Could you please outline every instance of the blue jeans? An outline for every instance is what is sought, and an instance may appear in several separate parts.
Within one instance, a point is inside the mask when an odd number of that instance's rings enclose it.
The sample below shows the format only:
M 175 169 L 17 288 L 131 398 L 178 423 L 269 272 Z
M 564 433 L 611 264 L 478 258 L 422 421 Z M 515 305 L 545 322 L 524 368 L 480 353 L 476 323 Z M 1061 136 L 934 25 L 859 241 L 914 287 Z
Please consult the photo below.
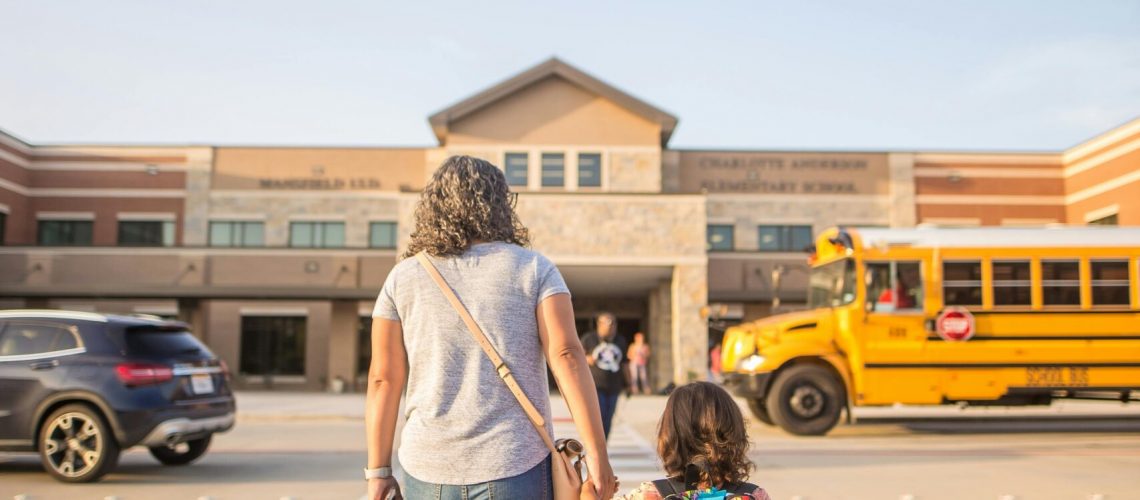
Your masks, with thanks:
M 513 477 L 470 485 L 447 485 L 423 482 L 407 474 L 402 490 L 404 498 L 411 500 L 430 499 L 434 500 L 517 499 L 521 498 L 547 500 L 553 500 L 551 476 L 550 459 L 548 455 L 544 460 L 526 472 Z M 456 458 L 462 461 L 462 456 Z
M 610 433 L 612 421 L 620 394 L 620 392 L 610 392 L 598 390 L 598 397 L 603 426 L 604 433 L 607 439 Z

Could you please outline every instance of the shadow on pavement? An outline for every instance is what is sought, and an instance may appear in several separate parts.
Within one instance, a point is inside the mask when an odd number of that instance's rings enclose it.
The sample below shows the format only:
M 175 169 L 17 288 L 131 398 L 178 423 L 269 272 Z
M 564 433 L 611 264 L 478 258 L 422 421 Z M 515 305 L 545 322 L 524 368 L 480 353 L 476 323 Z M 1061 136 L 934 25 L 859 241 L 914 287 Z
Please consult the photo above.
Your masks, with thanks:
M 210 453 L 199 462 L 186 466 L 162 466 L 145 454 L 135 453 L 122 457 L 117 468 L 96 484 L 108 485 L 214 484 L 274 482 L 323 482 L 356 479 L 356 464 L 364 458 L 360 452 L 312 452 L 290 451 L 244 453 L 228 451 Z M 24 480 L 54 482 L 44 470 L 36 455 L 0 455 L 0 476 L 6 480 Z
M 1078 433 L 1140 433 L 1140 418 L 1056 417 L 956 417 L 952 418 L 927 418 L 902 420 L 862 418 L 852 427 L 863 430 L 857 436 L 866 436 L 874 434 L 872 430 L 877 427 L 884 428 L 885 434 L 898 434 L 897 430 L 890 430 L 889 427 L 903 428 L 906 434 L 953 434 L 957 435 L 984 434 Z

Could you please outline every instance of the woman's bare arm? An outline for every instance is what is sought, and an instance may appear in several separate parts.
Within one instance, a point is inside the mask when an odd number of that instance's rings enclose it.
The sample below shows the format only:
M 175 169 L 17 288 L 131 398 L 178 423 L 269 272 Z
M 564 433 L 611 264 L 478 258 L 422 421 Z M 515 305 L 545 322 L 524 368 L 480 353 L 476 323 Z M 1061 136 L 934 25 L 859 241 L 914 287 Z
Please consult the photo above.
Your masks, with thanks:
M 372 357 L 368 377 L 366 409 L 367 468 L 374 468 L 391 466 L 394 437 L 400 402 L 407 376 L 408 364 L 402 336 L 402 328 L 400 322 L 374 317 L 371 338 L 372 342 Z M 397 488 L 395 480 L 369 480 L 369 498 L 387 498 L 387 490 Z
M 566 294 L 557 294 L 544 299 L 536 310 L 540 336 L 547 360 L 561 393 L 569 408 L 587 453 L 587 465 L 591 478 L 601 498 L 608 499 L 614 494 L 617 486 L 609 461 L 595 385 L 589 371 L 584 350 L 577 336 L 570 297 Z

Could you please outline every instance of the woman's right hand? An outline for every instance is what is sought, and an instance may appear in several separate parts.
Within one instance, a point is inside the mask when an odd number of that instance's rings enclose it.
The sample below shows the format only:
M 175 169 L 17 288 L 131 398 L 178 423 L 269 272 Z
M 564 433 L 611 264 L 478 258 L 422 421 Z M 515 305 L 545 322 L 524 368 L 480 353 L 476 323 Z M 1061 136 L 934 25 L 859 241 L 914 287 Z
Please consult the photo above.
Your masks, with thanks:
M 589 473 L 589 479 L 586 484 L 594 488 L 598 498 L 602 500 L 609 500 L 617 493 L 619 485 L 618 479 L 614 474 L 608 459 L 599 459 L 595 456 L 586 456 L 586 466 Z
M 382 479 L 376 478 L 368 479 L 368 487 L 367 500 L 387 500 L 390 498 L 397 500 L 403 500 L 401 491 L 396 479 L 392 477 Z

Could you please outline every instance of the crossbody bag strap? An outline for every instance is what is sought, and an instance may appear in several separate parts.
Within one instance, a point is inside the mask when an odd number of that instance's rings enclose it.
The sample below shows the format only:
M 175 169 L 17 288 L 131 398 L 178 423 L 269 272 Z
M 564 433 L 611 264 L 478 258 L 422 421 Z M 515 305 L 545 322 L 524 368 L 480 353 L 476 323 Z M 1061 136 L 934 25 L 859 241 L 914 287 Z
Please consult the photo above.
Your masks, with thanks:
M 469 332 L 485 353 L 492 363 L 498 375 L 502 379 L 521 406 L 538 433 L 552 453 L 557 453 L 554 443 L 546 432 L 544 419 L 535 406 L 529 400 L 518 384 L 510 370 L 482 330 L 428 257 L 426 252 L 422 251 L 414 255 L 433 280 L 466 325 Z

